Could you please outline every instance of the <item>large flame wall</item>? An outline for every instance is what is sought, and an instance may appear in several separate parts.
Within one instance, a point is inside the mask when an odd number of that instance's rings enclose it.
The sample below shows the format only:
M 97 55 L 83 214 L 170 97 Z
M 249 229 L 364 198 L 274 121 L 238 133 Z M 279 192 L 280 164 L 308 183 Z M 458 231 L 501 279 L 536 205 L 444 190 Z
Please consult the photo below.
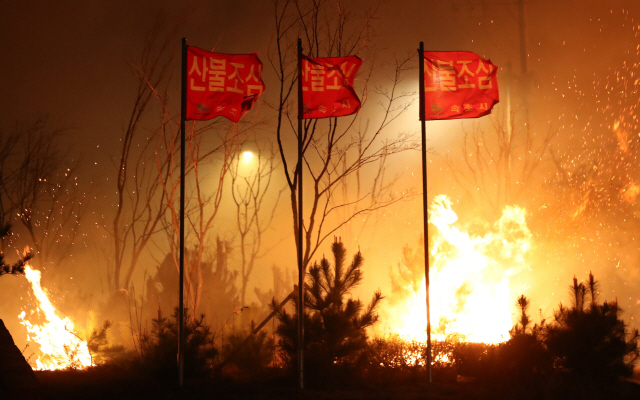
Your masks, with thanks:
M 525 210 L 517 207 L 507 207 L 500 218 L 491 226 L 482 228 L 482 232 L 469 233 L 456 224 L 458 217 L 452 208 L 451 201 L 445 196 L 437 196 L 430 207 L 430 228 L 432 232 L 430 279 L 430 303 L 432 331 L 436 339 L 443 339 L 448 335 L 457 335 L 468 341 L 494 343 L 507 340 L 513 324 L 515 298 L 521 293 L 512 278 L 529 269 L 527 254 L 530 250 L 532 237 L 525 220 Z M 390 307 L 388 326 L 391 332 L 410 339 L 424 340 L 426 333 L 426 302 L 424 274 L 420 283 L 410 282 L 405 285 L 404 296 L 394 299 Z

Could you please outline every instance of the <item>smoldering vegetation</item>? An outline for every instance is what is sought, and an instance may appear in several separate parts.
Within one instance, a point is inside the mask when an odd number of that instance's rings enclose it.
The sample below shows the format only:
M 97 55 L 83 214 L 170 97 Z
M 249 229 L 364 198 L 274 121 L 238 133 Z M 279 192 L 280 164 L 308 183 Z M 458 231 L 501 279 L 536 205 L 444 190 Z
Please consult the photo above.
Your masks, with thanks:
M 81 393 L 91 393 L 92 398 L 202 398 L 212 395 L 228 398 L 422 398 L 528 399 L 605 398 L 634 399 L 640 394 L 640 382 L 634 368 L 640 355 L 638 331 L 629 328 L 616 301 L 600 300 L 599 282 L 591 275 L 582 283 L 575 279 L 567 292 L 567 305 L 558 304 L 552 320 L 533 321 L 528 312 L 529 300 L 522 295 L 515 302 L 520 311 L 518 322 L 511 328 L 509 340 L 496 345 L 468 342 L 452 335 L 444 340 L 435 340 L 432 345 L 433 363 L 431 384 L 426 362 L 427 343 L 394 336 L 383 338 L 370 336 L 366 329 L 377 322 L 377 305 L 383 296 L 375 292 L 371 302 L 366 304 L 349 296 L 362 277 L 363 256 L 358 252 L 349 261 L 344 245 L 337 240 L 333 245 L 332 256 L 312 266 L 307 281 L 309 287 L 305 300 L 305 392 L 298 389 L 296 298 L 289 307 L 280 308 L 274 301 L 270 307 L 275 313 L 275 331 L 261 330 L 246 331 L 222 332 L 208 326 L 203 316 L 186 315 L 185 388 L 177 387 L 177 315 L 153 318 L 150 331 L 132 332 L 135 349 L 129 350 L 111 343 L 109 322 L 93 332 L 88 341 L 95 366 L 80 370 L 72 362 L 66 370 L 37 372 L 45 398 L 53 399 L 73 397 Z

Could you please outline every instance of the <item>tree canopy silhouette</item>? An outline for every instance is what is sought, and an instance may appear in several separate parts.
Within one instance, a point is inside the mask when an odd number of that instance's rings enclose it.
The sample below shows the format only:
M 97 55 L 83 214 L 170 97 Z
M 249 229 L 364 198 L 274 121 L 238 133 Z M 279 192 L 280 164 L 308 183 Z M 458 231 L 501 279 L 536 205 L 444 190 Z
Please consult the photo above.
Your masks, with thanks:
M 24 274 L 24 269 L 28 261 L 32 258 L 32 253 L 27 246 L 24 251 L 19 260 L 12 264 L 6 264 L 4 258 L 4 254 L 0 251 L 0 276 L 6 274 Z M 10 230 L 10 225 L 6 224 L 4 226 L 0 226 L 0 241 L 9 234 Z
M 560 305 L 554 316 L 555 321 L 546 328 L 546 346 L 556 359 L 556 365 L 565 371 L 590 380 L 608 380 L 632 375 L 633 366 L 639 355 L 637 344 L 638 338 L 638 330 L 628 331 L 625 323 L 620 317 L 622 310 L 616 301 L 597 303 L 598 283 L 590 272 L 587 283 L 579 283 L 575 277 L 570 288 L 573 303 L 571 307 Z
M 364 259 L 360 252 L 355 254 L 350 264 L 346 265 L 346 249 L 340 239 L 335 239 L 332 245 L 333 265 L 324 256 L 320 262 L 314 263 L 309 270 L 307 277 L 307 289 L 305 293 L 305 363 L 314 368 L 324 368 L 347 361 L 366 347 L 367 341 L 366 329 L 378 321 L 377 306 L 383 297 L 380 291 L 375 292 L 371 302 L 365 307 L 361 300 L 348 297 L 351 292 L 363 279 L 362 267 Z M 292 314 L 283 309 L 279 310 L 273 305 L 280 323 L 277 332 L 280 338 L 278 344 L 286 360 L 295 365 L 297 342 L 297 316 L 298 300 L 294 299 L 296 312 Z

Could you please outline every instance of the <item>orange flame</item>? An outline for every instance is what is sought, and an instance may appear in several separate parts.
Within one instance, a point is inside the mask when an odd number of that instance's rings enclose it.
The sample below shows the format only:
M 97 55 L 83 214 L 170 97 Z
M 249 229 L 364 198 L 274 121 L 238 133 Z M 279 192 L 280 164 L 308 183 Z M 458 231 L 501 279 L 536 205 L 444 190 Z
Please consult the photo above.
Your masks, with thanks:
M 36 314 L 42 314 L 47 322 L 41 325 L 31 323 L 26 317 L 25 310 L 20 314 L 21 324 L 26 327 L 28 334 L 27 340 L 38 343 L 41 353 L 36 361 L 36 370 L 78 369 L 86 368 L 93 364 L 86 342 L 74 334 L 74 324 L 68 317 L 63 319 L 58 316 L 58 312 L 52 304 L 40 284 L 41 273 L 27 265 L 25 269 L 25 276 L 30 283 L 38 303 L 36 310 L 30 312 L 30 317 Z
M 640 193 L 640 185 L 639 185 L 631 180 L 622 191 L 622 197 L 623 201 L 624 201 L 631 204 L 635 203 L 636 199 Z
M 444 340 L 449 334 L 473 342 L 496 343 L 508 340 L 513 323 L 512 317 L 515 313 L 511 278 L 528 267 L 526 256 L 531 246 L 531 233 L 526 224 L 526 211 L 518 207 L 506 207 L 501 217 L 485 235 L 472 235 L 454 226 L 458 218 L 446 196 L 441 195 L 435 198 L 430 210 L 430 223 L 437 228 L 431 248 L 432 264 L 430 270 L 430 307 L 433 339 Z M 389 323 L 399 335 L 407 339 L 426 340 L 426 316 L 425 285 L 424 279 L 418 290 L 412 290 L 408 300 L 393 310 Z
M 613 131 L 615 132 L 621 152 L 625 153 L 629 153 L 629 146 L 630 142 L 629 137 L 627 130 L 621 127 L 621 120 L 615 120 L 613 127 Z
M 571 214 L 572 220 L 575 220 L 585 212 L 589 203 L 592 189 L 590 187 L 585 193 L 582 200 L 573 213 Z

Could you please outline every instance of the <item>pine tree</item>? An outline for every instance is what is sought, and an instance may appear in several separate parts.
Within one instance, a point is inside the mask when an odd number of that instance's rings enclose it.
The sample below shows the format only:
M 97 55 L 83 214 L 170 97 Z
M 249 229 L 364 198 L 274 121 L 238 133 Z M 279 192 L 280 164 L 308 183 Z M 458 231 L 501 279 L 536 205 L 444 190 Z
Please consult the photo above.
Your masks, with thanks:
M 367 341 L 366 329 L 378 321 L 377 306 L 383 298 L 380 291 L 376 291 L 370 304 L 366 308 L 360 300 L 348 297 L 351 292 L 363 280 L 362 267 L 364 259 L 359 251 L 349 265 L 345 265 L 346 255 L 346 248 L 338 238 L 332 243 L 333 265 L 324 256 L 319 263 L 314 263 L 309 270 L 307 278 L 307 288 L 305 292 L 305 364 L 312 368 L 321 370 L 332 366 L 350 362 L 366 347 Z M 291 365 L 295 365 L 297 342 L 297 314 L 298 300 L 293 300 L 297 312 L 290 314 L 285 310 L 277 311 L 280 324 L 276 331 L 280 338 L 278 344 L 283 356 Z
M 499 376 L 524 390 L 530 390 L 537 385 L 539 376 L 551 372 L 552 360 L 542 341 L 545 324 L 543 319 L 540 324 L 536 324 L 531 327 L 531 320 L 527 312 L 530 301 L 522 294 L 515 303 L 520 309 L 520 318 L 510 332 L 510 340 L 499 346 L 497 351 L 498 361 L 498 366 L 494 373 Z
M 573 303 L 572 307 L 566 307 L 561 304 L 555 315 L 555 321 L 546 328 L 546 346 L 556 359 L 556 365 L 578 378 L 594 381 L 611 380 L 632 374 L 633 366 L 639 355 L 637 343 L 639 337 L 637 330 L 629 331 L 620 316 L 622 311 L 617 301 L 597 303 L 598 284 L 590 272 L 587 284 L 577 282 L 575 277 L 570 287 Z M 585 303 L 590 300 L 589 306 Z
M 138 340 L 138 349 L 143 365 L 156 376 L 165 377 L 177 375 L 176 355 L 178 350 L 179 332 L 179 310 L 177 306 L 171 318 L 164 318 L 159 311 L 158 319 L 152 319 L 152 328 L 150 333 L 144 332 Z M 218 354 L 218 350 L 215 346 L 215 334 L 205 322 L 205 318 L 203 314 L 198 317 L 190 315 L 189 308 L 184 308 L 185 372 L 189 377 L 204 376 L 210 372 L 214 361 Z

